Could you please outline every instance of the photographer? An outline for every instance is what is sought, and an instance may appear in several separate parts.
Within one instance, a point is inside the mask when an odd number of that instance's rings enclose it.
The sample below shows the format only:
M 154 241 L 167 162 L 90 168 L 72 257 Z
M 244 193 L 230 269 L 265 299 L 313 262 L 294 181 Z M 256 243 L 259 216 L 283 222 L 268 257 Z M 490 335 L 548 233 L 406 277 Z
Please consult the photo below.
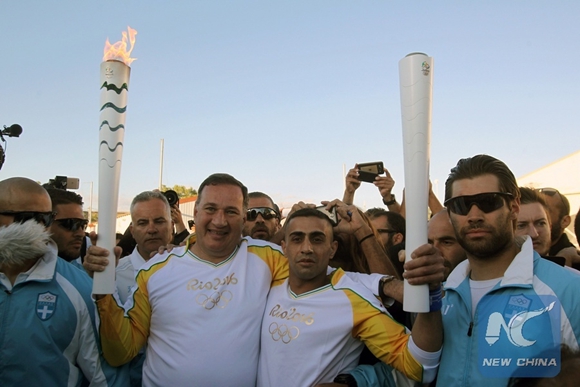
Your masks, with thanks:
M 186 226 L 183 219 L 182 214 L 177 204 L 171 207 L 171 218 L 175 226 L 175 231 L 172 242 L 175 245 L 179 245 L 183 241 L 190 235 L 189 231 Z
M 396 200 L 395 196 L 392 192 L 395 182 L 388 170 L 384 169 L 385 176 L 377 175 L 372 183 L 378 188 L 384 204 L 388 207 L 389 211 L 391 211 L 399 213 L 401 209 L 401 205 Z M 343 198 L 343 202 L 347 204 L 353 204 L 355 191 L 360 187 L 361 181 L 359 177 L 359 165 L 355 164 L 354 168 L 350 169 L 346 175 L 345 190 Z
M 187 228 L 183 219 L 182 214 L 179 208 L 179 197 L 177 193 L 173 190 L 168 190 L 162 193 L 166 198 L 171 208 L 171 218 L 175 226 L 175 229 L 173 237 L 172 244 L 179 245 L 183 241 L 189 236 L 189 232 Z

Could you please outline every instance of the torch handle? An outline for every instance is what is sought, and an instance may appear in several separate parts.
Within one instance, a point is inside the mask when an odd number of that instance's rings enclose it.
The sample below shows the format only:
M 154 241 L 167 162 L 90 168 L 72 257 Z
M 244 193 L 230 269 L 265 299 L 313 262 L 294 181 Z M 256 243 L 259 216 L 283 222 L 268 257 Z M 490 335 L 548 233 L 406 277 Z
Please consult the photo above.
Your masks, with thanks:
M 414 53 L 407 56 L 399 62 L 399 67 L 402 119 L 404 155 L 405 183 L 406 227 L 406 262 L 411 259 L 411 253 L 417 248 L 427 242 L 428 189 L 430 149 L 431 113 L 432 91 L 432 69 L 433 59 L 424 54 Z M 430 312 L 428 285 L 410 285 L 405 279 L 404 284 L 404 297 L 403 310 L 410 312 Z

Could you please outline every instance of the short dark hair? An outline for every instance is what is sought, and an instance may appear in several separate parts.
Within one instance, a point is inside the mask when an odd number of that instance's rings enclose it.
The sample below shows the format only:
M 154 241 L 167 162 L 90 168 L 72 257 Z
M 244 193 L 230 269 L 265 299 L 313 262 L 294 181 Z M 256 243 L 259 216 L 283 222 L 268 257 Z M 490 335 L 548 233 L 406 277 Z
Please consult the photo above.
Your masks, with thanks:
M 47 188 L 46 190 L 51 198 L 53 211 L 55 211 L 57 205 L 76 204 L 81 206 L 84 204 L 81 196 L 73 192 L 61 189 Z
M 499 182 L 499 192 L 509 193 L 513 196 L 509 200 L 514 200 L 519 198 L 520 194 L 516 179 L 511 171 L 504 162 L 489 155 L 481 154 L 468 158 L 460 159 L 455 167 L 452 168 L 445 184 L 445 200 L 452 198 L 452 185 L 456 180 L 471 179 L 484 175 L 489 174 L 496 176 Z
M 384 216 L 388 211 L 385 210 L 385 209 L 377 207 L 369 209 L 364 213 L 364 214 L 370 218 L 368 219 L 374 219 L 380 216 Z
M 274 210 L 280 214 L 280 211 L 278 206 L 273 200 L 270 196 L 262 192 L 256 191 L 248 193 L 248 197 L 249 199 L 263 198 L 268 199 L 272 204 Z
M 543 207 L 549 220 L 551 223 L 551 219 L 549 217 L 549 212 L 547 204 L 542 195 L 536 190 L 532 188 L 524 187 L 519 187 L 520 195 L 520 204 L 523 205 L 528 204 L 539 203 Z
M 532 188 L 524 187 L 519 187 L 521 200 L 521 204 L 539 203 L 547 209 L 547 205 L 542 195 L 536 190 Z
M 203 189 L 208 185 L 230 185 L 237 186 L 241 189 L 243 197 L 243 206 L 244 212 L 248 207 L 248 202 L 249 200 L 247 187 L 245 186 L 239 181 L 232 176 L 228 174 L 224 173 L 215 173 L 206 178 L 200 185 L 198 191 L 198 197 L 196 202 L 200 202 L 203 193 Z
M 406 221 L 404 217 L 398 213 L 391 211 L 387 211 L 382 208 L 371 208 L 364 213 L 372 220 L 382 216 L 388 217 L 387 218 L 388 223 L 395 232 L 400 233 L 405 237 L 406 233 Z
M 327 215 L 320 211 L 314 208 L 303 208 L 296 211 L 290 214 L 286 220 L 285 225 L 289 224 L 294 218 L 301 217 L 316 217 L 327 221 L 332 230 L 332 223 L 330 219 Z

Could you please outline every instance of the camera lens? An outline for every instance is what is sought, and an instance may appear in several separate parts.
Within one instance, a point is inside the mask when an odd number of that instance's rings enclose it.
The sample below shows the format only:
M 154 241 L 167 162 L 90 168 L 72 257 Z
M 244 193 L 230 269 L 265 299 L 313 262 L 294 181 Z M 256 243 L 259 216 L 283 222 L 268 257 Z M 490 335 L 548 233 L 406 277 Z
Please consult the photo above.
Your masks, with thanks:
M 173 206 L 179 202 L 179 198 L 178 194 L 174 191 L 173 190 L 170 190 L 163 192 L 163 194 L 167 199 L 171 207 L 172 206 Z

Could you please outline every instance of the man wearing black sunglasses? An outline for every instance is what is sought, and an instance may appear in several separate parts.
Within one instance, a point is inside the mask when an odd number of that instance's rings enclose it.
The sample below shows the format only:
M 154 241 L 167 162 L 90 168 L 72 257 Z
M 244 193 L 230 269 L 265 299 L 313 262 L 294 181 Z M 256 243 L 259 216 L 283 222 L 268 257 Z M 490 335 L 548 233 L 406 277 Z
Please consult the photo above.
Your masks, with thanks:
M 242 234 L 244 236 L 249 236 L 256 239 L 271 241 L 273 237 L 280 228 L 280 221 L 281 217 L 277 206 L 269 196 L 261 192 L 252 192 L 248 194 L 249 199 L 248 208 L 246 215 L 246 222 L 243 227 Z
M 82 268 L 81 253 L 84 245 L 86 250 L 86 240 L 85 231 L 89 221 L 84 218 L 82 207 L 83 201 L 81 196 L 73 192 L 61 189 L 48 188 L 47 191 L 51 198 L 53 211 L 55 212 L 55 219 L 50 229 L 52 236 L 58 247 L 58 255 L 65 260 L 77 264 Z
M 533 358 L 546 349 L 559 353 L 560 342 L 578 349 L 580 334 L 580 277 L 562 267 L 541 258 L 533 249 L 532 241 L 529 237 L 522 243 L 518 243 L 515 236 L 515 225 L 520 207 L 520 193 L 514 175 L 503 162 L 488 155 L 479 155 L 459 161 L 452 170 L 446 182 L 445 204 L 458 241 L 467 253 L 467 260 L 456 266 L 447 279 L 443 304 L 444 343 L 437 386 L 506 386 L 510 376 L 545 376 L 554 371 L 547 366 L 520 367 L 521 359 Z M 492 357 L 503 360 L 502 367 L 490 367 Z
M 117 371 L 108 365 L 99 353 L 98 340 L 94 323 L 94 306 L 91 298 L 92 282 L 86 274 L 58 257 L 56 244 L 51 239 L 48 230 L 54 217 L 50 197 L 44 188 L 34 181 L 24 178 L 10 178 L 0 182 L 0 314 L 2 321 L 0 328 L 0 372 L 3 386 L 38 386 L 42 385 L 61 386 L 80 386 L 84 375 L 86 384 L 97 386 L 111 385 L 115 379 L 120 385 L 125 385 Z

